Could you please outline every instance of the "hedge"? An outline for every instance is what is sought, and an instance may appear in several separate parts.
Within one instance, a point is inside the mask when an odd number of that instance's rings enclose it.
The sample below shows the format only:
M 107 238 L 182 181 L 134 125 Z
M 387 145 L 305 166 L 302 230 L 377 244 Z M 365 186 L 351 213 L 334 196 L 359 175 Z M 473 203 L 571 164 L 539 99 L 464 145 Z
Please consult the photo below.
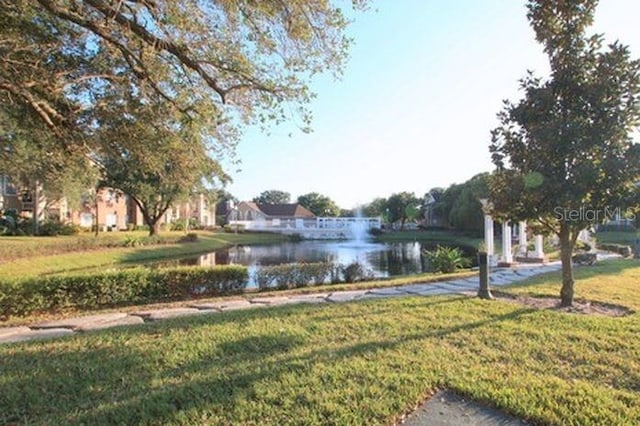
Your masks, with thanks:
M 245 290 L 248 280 L 248 269 L 243 266 L 232 265 L 209 268 L 197 267 L 182 267 L 153 270 L 139 268 L 113 272 L 100 273 L 89 275 L 69 275 L 42 277 L 23 280 L 0 282 L 0 320 L 15 316 L 22 316 L 39 312 L 57 312 L 68 309 L 83 310 L 114 306 L 119 306 L 190 299 L 196 297 L 213 296 L 240 293 Z
M 318 263 L 294 263 L 260 267 L 255 273 L 254 277 L 256 284 L 260 290 L 265 290 L 273 288 L 282 289 L 322 284 L 332 275 L 334 268 L 333 264 L 329 263 L 320 262 Z
M 257 269 L 254 275 L 254 279 L 257 286 L 260 290 L 300 288 L 305 286 L 344 282 L 350 283 L 364 280 L 373 279 L 373 273 L 357 261 L 347 265 L 334 264 L 330 262 L 318 262 L 316 263 L 298 263 L 284 264 L 269 266 L 263 266 Z
M 621 255 L 625 257 L 632 256 L 633 252 L 630 246 L 628 245 L 609 243 L 598 243 L 596 248 L 603 250 L 613 252 Z

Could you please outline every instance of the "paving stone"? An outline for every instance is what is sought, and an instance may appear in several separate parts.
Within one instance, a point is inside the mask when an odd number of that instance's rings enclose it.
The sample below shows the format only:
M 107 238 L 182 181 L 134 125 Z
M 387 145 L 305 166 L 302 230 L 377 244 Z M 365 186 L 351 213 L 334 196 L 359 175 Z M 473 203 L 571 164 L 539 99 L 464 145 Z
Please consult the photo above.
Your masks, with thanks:
M 166 308 L 168 309 L 163 309 L 143 311 L 139 311 L 134 313 L 133 315 L 138 316 L 150 321 L 154 321 L 185 316 L 207 313 L 207 311 L 195 309 L 196 308 Z
M 223 303 L 221 307 L 222 311 L 243 310 L 241 309 L 257 308 L 265 306 L 261 304 L 253 304 L 247 300 L 233 300 L 235 301 L 230 301 Z
M 323 303 L 327 302 L 326 298 L 328 297 L 330 293 L 318 293 L 316 294 L 293 295 L 289 297 L 297 303 Z
M 32 328 L 37 329 L 64 328 L 76 329 L 77 328 L 87 326 L 91 324 L 97 326 L 103 323 L 112 323 L 123 319 L 129 316 L 125 313 L 109 313 L 105 314 L 94 315 L 56 320 L 39 323 L 32 326 Z
M 540 273 L 552 272 L 557 271 L 561 269 L 561 266 L 555 265 L 547 265 L 549 266 L 544 266 L 539 268 L 537 271 Z
M 431 283 L 427 284 L 415 284 L 405 285 L 397 288 L 409 294 L 420 294 L 431 291 L 438 288 L 434 285 L 438 283 Z
M 406 291 L 399 287 L 391 287 L 387 288 L 381 288 L 369 290 L 366 295 L 388 296 L 393 296 L 406 295 Z
M 540 272 L 530 269 L 517 269 L 516 271 L 515 269 L 515 274 L 527 277 L 530 277 L 539 274 Z
M 479 282 L 477 279 L 475 282 L 471 282 L 464 280 L 456 280 L 452 281 L 448 281 L 441 283 L 443 284 L 438 284 L 439 286 L 444 287 L 444 286 L 449 287 L 454 286 L 454 288 L 476 288 L 479 286 Z
M 438 284 L 438 287 L 442 289 L 445 293 L 442 294 L 450 294 L 457 293 L 461 291 L 469 290 L 477 288 L 477 286 L 472 286 L 467 283 L 463 284 L 455 284 L 447 282 L 446 282 L 442 284 Z
M 500 277 L 504 280 L 509 281 L 509 283 L 520 281 L 525 279 L 528 277 L 511 272 L 509 273 L 504 273 L 500 274 Z
M 0 328 L 0 338 L 1 338 L 15 334 L 23 333 L 28 332 L 31 330 L 29 327 L 23 326 L 17 326 L 15 327 L 4 327 Z
M 198 302 L 196 303 L 192 303 L 188 305 L 188 307 L 193 308 L 200 310 L 204 310 L 221 311 L 222 302 Z
M 144 320 L 139 316 L 128 315 L 124 317 L 110 321 L 92 322 L 85 323 L 73 328 L 77 331 L 87 331 L 104 329 L 114 327 L 129 325 L 134 325 L 143 324 Z
M 189 306 L 200 310 L 213 312 L 226 311 L 259 307 L 266 305 L 258 304 L 252 304 L 249 300 L 243 299 L 237 299 L 235 300 L 230 300 L 215 302 L 206 302 L 190 304 Z
M 345 291 L 335 292 L 328 296 L 326 300 L 333 302 L 343 302 L 355 300 L 361 298 L 366 294 L 367 290 L 355 290 L 353 291 Z
M 509 284 L 513 281 L 503 276 L 490 276 L 489 278 L 489 282 L 491 285 L 495 285 L 499 286 Z
M 417 294 L 425 296 L 431 296 L 438 295 L 451 294 L 454 292 L 452 289 L 446 288 L 439 286 L 433 285 L 427 290 L 415 293 Z
M 283 296 L 277 297 L 259 297 L 250 299 L 251 304 L 263 304 L 271 306 L 275 306 L 298 303 L 288 297 Z
M 67 328 L 52 328 L 50 329 L 30 330 L 22 332 L 0 336 L 0 343 L 11 343 L 28 341 L 42 339 L 55 338 L 75 334 L 74 331 Z

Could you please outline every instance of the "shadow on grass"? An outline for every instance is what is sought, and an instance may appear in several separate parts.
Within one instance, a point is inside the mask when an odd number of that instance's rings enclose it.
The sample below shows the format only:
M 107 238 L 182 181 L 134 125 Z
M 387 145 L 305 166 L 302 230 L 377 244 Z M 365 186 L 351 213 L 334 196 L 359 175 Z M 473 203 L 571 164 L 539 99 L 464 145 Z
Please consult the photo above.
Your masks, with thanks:
M 62 341 L 52 347 L 31 345 L 4 358 L 0 370 L 0 423 L 127 424 L 180 422 L 228 424 L 242 420 L 235 416 L 248 416 L 244 421 L 259 422 L 261 418 L 258 413 L 233 410 L 239 404 L 275 404 L 270 414 L 278 414 L 278 401 L 271 401 L 260 392 L 261 386 L 282 385 L 285 376 L 311 376 L 319 364 L 330 368 L 354 357 L 368 357 L 373 353 L 396 349 L 408 343 L 425 339 L 438 339 L 507 321 L 517 321 L 536 310 L 521 309 L 475 321 L 463 321 L 458 324 L 441 327 L 425 325 L 425 331 L 389 336 L 382 330 L 373 340 L 359 341 L 341 346 L 312 346 L 306 334 L 284 329 L 277 329 L 246 335 L 236 331 L 214 339 L 199 334 L 203 327 L 236 321 L 240 330 L 244 328 L 243 321 L 258 320 L 267 316 L 301 315 L 313 307 L 288 306 L 267 311 L 243 312 L 163 322 L 157 325 L 110 330 L 78 345 L 81 336 Z M 188 331 L 192 333 L 190 340 L 173 342 L 170 337 Z M 302 401 L 310 412 L 320 409 L 311 401 Z M 440 304 L 455 302 L 460 299 L 434 301 Z M 324 389 L 313 389 L 314 394 Z

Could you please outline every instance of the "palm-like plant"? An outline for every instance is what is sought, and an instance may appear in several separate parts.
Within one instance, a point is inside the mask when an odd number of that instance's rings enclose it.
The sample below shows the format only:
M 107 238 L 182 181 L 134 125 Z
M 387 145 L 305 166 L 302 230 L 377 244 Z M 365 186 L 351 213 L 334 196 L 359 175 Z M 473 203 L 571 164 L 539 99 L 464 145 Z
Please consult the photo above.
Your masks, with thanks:
M 459 248 L 455 247 L 442 246 L 438 245 L 435 250 L 424 250 L 423 253 L 427 260 L 432 271 L 446 273 L 450 273 L 454 272 L 458 269 L 469 267 L 471 263 L 470 259 L 464 256 L 462 251 Z

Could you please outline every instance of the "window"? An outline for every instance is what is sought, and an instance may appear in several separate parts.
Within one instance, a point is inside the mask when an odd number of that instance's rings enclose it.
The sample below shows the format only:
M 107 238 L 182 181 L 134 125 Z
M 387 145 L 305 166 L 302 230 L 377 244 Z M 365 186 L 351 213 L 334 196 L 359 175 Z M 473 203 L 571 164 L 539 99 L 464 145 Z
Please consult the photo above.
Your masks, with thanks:
M 15 186 L 11 181 L 9 177 L 5 176 L 4 179 L 4 194 L 7 195 L 16 195 L 17 191 Z
M 93 224 L 93 215 L 90 213 L 82 213 L 80 216 L 80 226 L 83 227 L 91 227 Z

